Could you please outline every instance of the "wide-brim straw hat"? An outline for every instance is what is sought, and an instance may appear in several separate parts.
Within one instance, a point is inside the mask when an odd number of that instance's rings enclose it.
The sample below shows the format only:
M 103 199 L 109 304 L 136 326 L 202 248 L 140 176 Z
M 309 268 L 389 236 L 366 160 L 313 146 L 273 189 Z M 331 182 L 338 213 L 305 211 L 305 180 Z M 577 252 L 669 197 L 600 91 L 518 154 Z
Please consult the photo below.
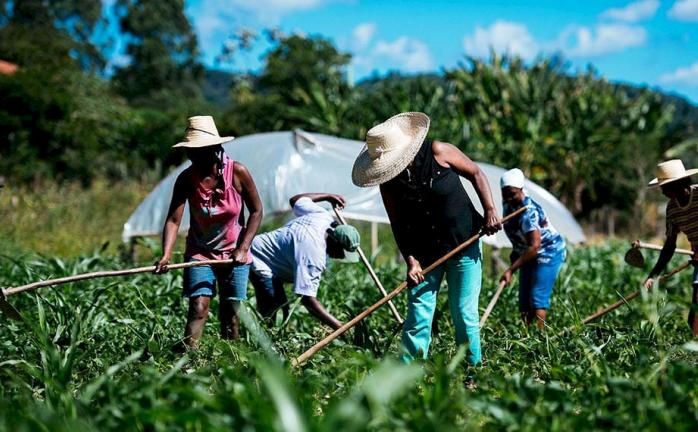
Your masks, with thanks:
M 172 147 L 200 148 L 209 146 L 218 145 L 228 142 L 235 138 L 231 136 L 225 137 L 220 136 L 212 116 L 194 116 L 187 119 L 187 127 L 185 133 L 185 137 L 183 141 L 176 144 Z
M 430 124 L 430 119 L 426 114 L 419 112 L 408 112 L 396 115 L 369 130 L 366 136 L 366 144 L 354 162 L 352 173 L 352 180 L 355 185 L 362 187 L 375 186 L 386 182 L 394 178 L 410 164 L 418 152 L 428 132 Z
M 682 161 L 677 159 L 666 161 L 658 164 L 656 170 L 656 177 L 648 183 L 648 187 L 658 187 L 674 181 L 689 177 L 698 173 L 698 169 L 694 169 L 686 170 Z

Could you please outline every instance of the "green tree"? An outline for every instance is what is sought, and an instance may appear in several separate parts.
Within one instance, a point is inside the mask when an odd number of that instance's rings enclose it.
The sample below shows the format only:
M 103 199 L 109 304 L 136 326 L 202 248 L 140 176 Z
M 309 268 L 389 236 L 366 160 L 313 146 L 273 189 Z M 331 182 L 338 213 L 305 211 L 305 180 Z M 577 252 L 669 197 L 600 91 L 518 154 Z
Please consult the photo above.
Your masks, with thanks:
M 242 75 L 237 78 L 231 90 L 231 106 L 225 116 L 225 124 L 238 135 L 263 131 L 302 128 L 326 133 L 341 134 L 347 129 L 344 118 L 349 109 L 348 105 L 352 96 L 352 91 L 346 79 L 345 69 L 351 57 L 347 54 L 339 52 L 330 41 L 319 36 L 283 35 L 266 32 L 272 47 L 264 56 L 264 68 L 259 75 Z
M 568 65 L 559 59 L 543 59 L 527 67 L 520 59 L 495 56 L 489 64 L 473 59 L 446 74 L 455 91 L 452 99 L 460 112 L 458 120 L 464 123 L 468 132 L 458 143 L 476 158 L 505 167 L 519 166 L 535 181 L 550 189 L 579 216 L 587 216 L 596 209 L 607 207 L 626 212 L 632 210 L 641 195 L 637 180 L 643 173 L 649 172 L 660 156 L 663 143 L 667 136 L 667 128 L 672 116 L 672 107 L 664 105 L 659 94 L 636 90 L 632 93 L 599 77 L 593 69 L 575 76 L 568 74 Z
M 0 1 L 0 51 L 3 59 L 17 63 L 23 67 L 40 67 L 54 70 L 77 67 L 87 70 L 100 70 L 104 65 L 104 60 L 99 47 L 91 40 L 103 21 L 101 13 L 102 5 L 99 0 L 30 0 L 8 1 Z
M 116 13 L 120 18 L 120 29 L 127 39 L 126 53 L 130 58 L 129 64 L 116 69 L 114 81 L 120 93 L 130 101 L 138 105 L 157 107 L 169 107 L 173 101 L 189 102 L 202 99 L 200 87 L 204 69 L 197 59 L 199 54 L 196 36 L 185 13 L 183 0 L 118 0 L 115 6 Z

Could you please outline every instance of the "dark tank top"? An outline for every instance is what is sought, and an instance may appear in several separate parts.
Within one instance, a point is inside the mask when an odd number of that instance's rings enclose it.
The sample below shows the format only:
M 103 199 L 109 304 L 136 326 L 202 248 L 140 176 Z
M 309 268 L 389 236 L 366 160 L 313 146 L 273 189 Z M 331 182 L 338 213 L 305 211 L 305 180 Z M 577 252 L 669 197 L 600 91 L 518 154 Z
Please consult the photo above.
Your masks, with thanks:
M 405 257 L 412 255 L 425 267 L 452 250 L 478 232 L 483 224 L 483 218 L 475 209 L 461 182 L 460 176 L 450 168 L 439 165 L 433 154 L 431 140 L 425 140 L 410 166 L 397 176 L 381 186 L 383 193 L 388 193 L 393 197 L 396 208 L 395 214 L 391 215 L 391 224 L 398 246 Z

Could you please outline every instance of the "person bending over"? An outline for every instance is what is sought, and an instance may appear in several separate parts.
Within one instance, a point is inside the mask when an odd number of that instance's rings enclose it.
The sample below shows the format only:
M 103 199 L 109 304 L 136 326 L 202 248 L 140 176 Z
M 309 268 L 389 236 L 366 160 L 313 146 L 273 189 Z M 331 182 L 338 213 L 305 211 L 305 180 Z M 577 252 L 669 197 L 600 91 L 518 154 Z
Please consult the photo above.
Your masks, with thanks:
M 359 232 L 352 225 L 338 225 L 330 213 L 316 203 L 323 200 L 342 209 L 346 203 L 341 195 L 322 193 L 304 193 L 293 196 L 290 200 L 290 204 L 296 217 L 281 228 L 256 236 L 252 243 L 252 266 L 250 278 L 254 288 L 259 312 L 272 324 L 275 320 L 278 310 L 283 310 L 284 320 L 288 314 L 287 298 L 283 284 L 292 283 L 294 293 L 301 297 L 301 302 L 312 315 L 323 323 L 336 330 L 343 324 L 322 306 L 317 297 L 318 288 L 329 258 L 340 259 L 351 262 L 358 262 L 359 258 L 356 251 L 360 245 Z

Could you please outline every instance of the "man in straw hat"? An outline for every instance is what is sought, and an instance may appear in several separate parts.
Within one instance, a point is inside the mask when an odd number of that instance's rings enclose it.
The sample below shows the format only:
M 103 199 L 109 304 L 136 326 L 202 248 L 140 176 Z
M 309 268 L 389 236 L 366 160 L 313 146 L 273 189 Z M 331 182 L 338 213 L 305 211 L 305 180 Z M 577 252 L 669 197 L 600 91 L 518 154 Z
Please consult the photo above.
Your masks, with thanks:
M 279 229 L 257 236 L 252 243 L 253 264 L 250 279 L 254 287 L 258 309 L 263 316 L 273 323 L 279 309 L 283 310 L 284 320 L 288 315 L 288 302 L 284 288 L 284 283 L 293 283 L 294 293 L 301 297 L 301 302 L 312 315 L 325 324 L 335 329 L 341 327 L 342 323 L 324 308 L 317 298 L 317 293 L 322 275 L 326 268 L 328 258 L 339 259 L 349 262 L 358 262 L 359 258 L 357 250 L 360 245 L 359 232 L 352 225 L 338 225 L 329 212 L 319 206 L 317 202 L 326 201 L 339 208 L 343 208 L 346 200 L 340 195 L 324 193 L 304 193 L 293 196 L 290 202 L 295 218 Z
M 481 363 L 478 310 L 478 298 L 481 286 L 482 264 L 480 243 L 476 243 L 426 276 L 422 275 L 422 267 L 430 264 L 482 229 L 489 235 L 501 229 L 500 219 L 496 214 L 494 203 L 486 176 L 479 167 L 456 147 L 444 142 L 425 140 L 431 119 L 423 113 L 411 112 L 399 114 L 367 131 L 366 145 L 355 161 L 352 174 L 353 183 L 360 187 L 379 186 L 397 244 L 407 264 L 407 279 L 410 286 L 408 310 L 403 329 L 402 342 L 404 346 L 403 360 L 408 362 L 417 357 L 426 358 L 431 338 L 431 328 L 440 284 L 445 274 L 449 287 L 448 292 L 451 316 L 455 326 L 457 344 L 469 343 L 469 362 L 474 365 Z M 472 182 L 485 211 L 484 219 L 476 211 L 461 182 L 461 175 Z
M 698 169 L 686 170 L 681 160 L 671 160 L 657 164 L 657 176 L 647 185 L 651 188 L 660 187 L 663 194 L 670 199 L 666 211 L 666 240 L 657 262 L 644 283 L 645 288 L 650 289 L 654 283 L 654 278 L 663 271 L 675 252 L 678 234 L 682 232 L 686 235 L 694 252 L 694 262 L 692 308 L 689 313 L 688 322 L 694 336 L 698 336 L 698 320 L 696 316 L 696 309 L 698 305 L 698 264 L 695 260 L 695 254 L 698 249 L 698 185 L 692 185 L 690 177 L 698 173 Z
M 190 299 L 184 341 L 191 348 L 197 348 L 208 314 L 210 300 L 220 291 L 219 317 L 221 326 L 220 330 L 222 338 L 237 339 L 239 330 L 239 318 L 237 314 L 240 302 L 246 299 L 249 269 L 252 259 L 249 249 L 262 220 L 262 203 L 251 175 L 245 166 L 229 158 L 221 145 L 234 137 L 220 137 L 212 116 L 198 116 L 189 118 L 184 140 L 174 146 L 184 148 L 191 163 L 178 177 L 175 183 L 172 198 L 163 229 L 162 245 L 163 255 L 156 265 L 155 274 L 165 273 L 171 259 L 185 205 L 188 201 L 190 213 L 190 225 L 186 240 L 185 261 L 232 259 L 236 264 L 225 266 L 202 266 L 187 268 L 184 272 L 184 295 Z M 243 206 L 247 207 L 249 215 L 245 224 Z

